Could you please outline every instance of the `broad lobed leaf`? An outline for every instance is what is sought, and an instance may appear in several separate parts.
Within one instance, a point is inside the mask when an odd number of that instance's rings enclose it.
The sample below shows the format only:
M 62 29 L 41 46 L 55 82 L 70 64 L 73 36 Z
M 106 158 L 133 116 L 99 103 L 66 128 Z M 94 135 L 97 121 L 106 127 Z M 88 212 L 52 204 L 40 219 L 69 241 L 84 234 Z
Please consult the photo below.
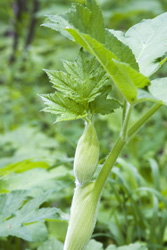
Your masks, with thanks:
M 100 63 L 109 74 L 124 96 L 129 102 L 133 102 L 137 96 L 137 89 L 149 85 L 149 80 L 145 78 L 138 71 L 138 66 L 135 58 L 130 48 L 118 39 L 108 30 L 104 28 L 102 15 L 96 2 L 93 0 L 91 2 L 87 0 L 87 6 L 75 5 L 70 11 L 60 17 L 65 19 L 64 24 L 68 21 L 69 25 L 64 25 L 64 29 L 59 21 L 59 17 L 54 16 L 48 17 L 50 21 L 49 25 L 53 24 L 53 28 L 63 34 L 66 30 L 73 38 L 73 39 L 83 47 L 91 54 L 97 58 Z M 129 64 L 130 65 L 120 69 L 113 59 Z M 124 72 L 127 75 L 124 78 Z M 127 78 L 130 79 L 126 82 Z M 57 26 L 54 26 L 55 22 Z M 118 77 L 114 75 L 120 75 Z M 100 22 L 97 20 L 99 18 Z
M 14 236 L 19 237 L 25 240 L 32 241 L 34 236 L 33 233 L 34 231 L 31 225 L 26 226 L 26 223 L 36 223 L 35 227 L 38 233 L 37 233 L 36 237 L 40 238 L 38 234 L 47 234 L 47 229 L 45 232 L 45 227 L 43 224 L 39 224 L 36 222 L 44 222 L 46 218 L 60 218 L 59 214 L 59 210 L 56 208 L 38 208 L 47 199 L 50 192 L 41 193 L 40 195 L 32 199 L 28 199 L 28 191 L 20 190 L 15 190 L 8 194 L 0 194 L 0 222 L 1 220 L 0 229 L 0 237 L 6 237 L 10 235 Z M 41 232 L 40 229 L 42 226 L 43 230 Z M 22 206 L 22 205 L 26 200 L 27 202 Z M 36 240 L 38 239 L 33 239 Z
M 121 62 L 123 62 L 127 63 L 133 68 L 137 70 L 139 69 L 138 65 L 135 59 L 134 55 L 129 47 L 125 44 L 120 41 L 117 37 L 112 34 L 109 29 L 106 29 L 106 38 L 105 36 L 106 42 L 105 41 L 106 48 L 113 52 Z
M 83 33 L 87 33 L 91 35 L 91 37 L 92 37 L 102 43 L 104 43 L 105 39 L 105 31 L 103 17 L 100 9 L 95 0 L 87 0 L 86 3 L 86 7 L 80 4 L 74 4 L 72 9 L 64 15 L 63 16 L 64 18 L 68 20 L 69 23 L 74 27 L 79 30 Z
M 163 77 L 165 78 L 158 78 L 152 81 L 151 80 L 151 85 L 149 86 L 149 90 L 152 95 L 158 100 L 163 102 L 164 105 L 167 105 L 167 77 Z
M 127 45 L 131 48 L 134 54 L 139 65 L 140 71 L 143 74 L 148 77 L 155 73 L 167 59 L 167 12 L 152 19 L 144 20 L 137 24 L 133 26 L 125 33 L 120 31 L 110 30 L 111 33 L 115 36 L 122 42 Z
M 49 25 L 53 24 L 53 28 L 65 35 L 79 44 L 97 59 L 112 79 L 128 102 L 132 103 L 136 101 L 139 102 L 140 95 L 138 89 L 146 87 L 150 84 L 149 79 L 145 76 L 149 76 L 155 72 L 165 61 L 164 57 L 167 50 L 166 40 L 167 12 L 153 19 L 148 20 L 144 20 L 140 23 L 135 25 L 124 34 L 124 32 L 105 29 L 102 14 L 95 0 L 86 1 L 86 6 L 78 4 L 74 4 L 72 9 L 63 15 L 59 16 L 48 16 L 49 20 Z M 77 71 L 75 70 L 76 62 L 74 63 L 65 62 L 64 65 L 67 71 L 73 75 L 76 80 L 71 84 L 70 88 L 73 88 L 73 91 L 69 90 L 69 85 L 63 89 L 68 97 L 72 98 L 75 96 L 77 102 L 82 102 L 81 93 L 76 94 L 74 90 L 78 89 L 78 84 L 83 73 L 82 68 L 85 69 L 86 61 L 82 65 L 81 70 Z M 100 87 L 96 86 L 93 91 L 89 93 L 87 101 L 93 101 L 100 93 L 99 91 L 103 84 L 99 83 Z M 81 90 L 83 97 L 94 86 L 92 81 L 88 80 L 86 85 L 82 84 L 83 88 L 79 88 Z M 151 93 L 153 97 L 143 97 L 148 100 L 155 101 L 156 96 Z M 104 101 L 102 106 L 98 109 L 100 113 L 104 105 Z M 61 92 L 61 86 L 55 85 Z M 106 113 L 113 108 L 106 109 L 105 113 Z M 139 64 L 140 72 L 138 72 L 138 66 L 137 61 Z M 110 101 L 106 100 L 106 106 Z M 67 83 L 71 80 L 69 77 Z M 142 95 L 141 99 L 144 100 Z M 90 71 L 86 71 L 90 74 Z M 63 78 L 65 74 L 61 76 Z M 149 88 L 152 90 L 153 87 Z
M 68 61 L 64 61 L 63 64 L 67 72 L 67 73 L 61 71 L 51 70 L 45 70 L 54 86 L 57 90 L 62 92 L 65 96 L 74 100 L 78 103 L 82 103 L 86 105 L 90 102 L 94 100 L 96 96 L 100 94 L 100 90 L 106 82 L 108 80 L 108 76 L 104 70 L 99 64 L 95 58 L 90 56 L 86 53 L 81 50 L 77 59 L 73 62 Z
M 90 35 L 80 33 L 76 30 L 72 29 L 68 29 L 71 35 L 72 34 L 76 41 L 78 43 L 83 47 L 90 53 L 96 57 L 97 59 L 108 73 L 120 90 L 125 97 L 130 103 L 134 101 L 136 99 L 137 93 L 137 87 L 143 87 L 148 85 L 149 84 L 149 80 L 147 78 L 131 67 L 128 64 L 119 62 L 118 58 L 111 52 L 107 49 L 106 50 L 105 45 L 100 43 L 89 36 Z
M 101 95 L 97 97 L 96 98 L 91 104 L 91 107 L 94 113 L 99 113 L 103 115 L 108 114 L 114 112 L 114 110 L 120 107 L 121 105 L 117 100 L 113 99 L 107 99 L 108 94 L 111 92 L 111 86 L 105 86 Z
M 89 110 L 92 114 L 97 113 L 105 114 L 112 113 L 114 109 L 120 107 L 119 101 L 113 100 L 106 100 L 107 96 L 111 90 L 111 86 L 107 89 L 109 90 L 106 95 L 105 86 L 109 80 L 109 76 L 103 68 L 96 59 L 96 58 L 83 51 L 81 48 L 78 58 L 74 62 L 66 61 L 62 62 L 67 72 L 58 71 L 54 70 L 45 70 L 53 84 L 53 86 L 58 91 L 53 94 L 45 95 L 41 95 L 41 97 L 47 106 L 44 111 L 53 113 L 59 115 L 56 121 L 72 120 L 77 119 L 84 118 L 88 116 Z M 101 99 L 96 97 L 101 96 Z M 96 101 L 92 104 L 95 99 Z
M 141 73 L 147 76 L 149 76 L 156 72 L 161 65 L 163 58 L 167 52 L 167 13 L 164 13 L 160 15 L 153 19 L 144 20 L 140 23 L 135 25 L 128 30 L 125 35 L 127 39 L 128 45 L 130 46 L 134 53 L 139 64 Z
M 48 107 L 44 108 L 45 113 L 46 112 L 50 112 L 59 115 L 59 116 L 56 120 L 56 122 L 60 121 L 69 120 L 79 119 L 80 118 L 88 116 L 82 104 L 79 104 L 77 103 L 73 100 L 67 97 L 65 97 L 62 93 L 58 92 L 57 92 L 53 94 L 41 95 L 40 96 L 44 102 Z

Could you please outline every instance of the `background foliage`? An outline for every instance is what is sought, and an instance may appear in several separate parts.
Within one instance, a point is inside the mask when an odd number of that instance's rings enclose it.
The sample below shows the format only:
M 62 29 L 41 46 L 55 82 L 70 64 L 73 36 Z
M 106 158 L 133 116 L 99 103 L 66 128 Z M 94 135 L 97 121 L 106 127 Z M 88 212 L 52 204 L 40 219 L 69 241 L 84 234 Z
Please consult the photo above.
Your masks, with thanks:
M 62 249 L 67 227 L 69 212 L 74 185 L 74 178 L 72 168 L 75 149 L 77 141 L 83 130 L 83 121 L 71 121 L 64 123 L 53 124 L 55 117 L 49 114 L 40 111 L 44 106 L 37 94 L 54 92 L 43 69 L 50 69 L 63 70 L 63 65 L 61 59 L 72 60 L 78 55 L 79 47 L 72 42 L 64 38 L 58 33 L 41 26 L 46 15 L 65 12 L 73 2 L 83 3 L 84 1 L 63 0 L 59 1 L 33 0 L 7 0 L 0 3 L 0 51 L 1 55 L 0 74 L 0 221 L 0 250 L 19 250 L 30 250 Z M 166 199 L 167 193 L 167 113 L 165 108 L 161 108 L 139 133 L 133 137 L 118 160 L 105 187 L 100 205 L 97 224 L 91 241 L 87 249 L 104 249 L 111 250 L 118 249 L 122 250 L 131 249 L 135 250 L 142 249 L 167 249 L 167 203 Z M 105 20 L 106 27 L 125 31 L 133 25 L 139 22 L 144 18 L 150 18 L 167 11 L 167 0 L 129 0 L 123 1 L 119 0 L 99 0 Z M 121 123 L 121 110 L 117 109 L 113 114 L 104 116 L 100 115 L 94 119 L 100 144 L 100 164 L 104 161 L 118 134 Z M 133 114 L 132 121 L 144 112 L 148 104 L 141 105 Z M 167 76 L 166 63 L 158 72 L 158 78 Z

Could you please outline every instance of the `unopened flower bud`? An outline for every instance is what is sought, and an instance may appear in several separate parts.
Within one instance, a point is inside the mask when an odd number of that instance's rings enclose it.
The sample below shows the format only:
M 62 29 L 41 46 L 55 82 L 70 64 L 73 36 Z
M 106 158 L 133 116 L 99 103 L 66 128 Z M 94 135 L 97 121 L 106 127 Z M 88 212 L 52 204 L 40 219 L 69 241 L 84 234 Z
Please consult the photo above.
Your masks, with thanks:
M 78 182 L 82 185 L 88 183 L 91 179 L 97 167 L 99 156 L 99 145 L 98 140 L 95 129 L 92 123 L 90 121 L 86 126 L 85 130 L 82 136 L 80 137 L 76 150 L 74 162 L 74 172 L 77 182 Z

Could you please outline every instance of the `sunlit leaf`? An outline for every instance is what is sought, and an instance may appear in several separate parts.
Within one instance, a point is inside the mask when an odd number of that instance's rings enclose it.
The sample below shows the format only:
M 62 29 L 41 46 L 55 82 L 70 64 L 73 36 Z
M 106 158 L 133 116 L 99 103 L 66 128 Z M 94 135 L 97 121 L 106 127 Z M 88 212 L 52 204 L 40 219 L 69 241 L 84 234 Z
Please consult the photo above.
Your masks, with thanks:
M 151 85 L 149 86 L 149 90 L 152 95 L 158 100 L 162 101 L 164 105 L 167 105 L 167 77 L 163 78 L 158 78 L 152 81 L 151 80 Z
M 112 30 L 112 33 L 117 36 L 118 39 L 128 45 L 132 50 L 135 56 L 140 68 L 140 72 L 146 76 L 150 76 L 159 69 L 162 64 L 166 61 L 167 45 L 166 41 L 167 39 L 167 13 L 164 13 L 152 19 L 146 19 L 139 23 L 131 27 L 125 34 L 123 33 Z
M 100 90 L 109 78 L 103 68 L 99 64 L 95 58 L 89 55 L 82 50 L 81 49 L 77 59 L 73 62 L 68 61 L 64 61 L 63 64 L 67 72 L 58 71 L 54 70 L 45 70 L 53 84 L 53 87 L 64 94 L 64 96 L 70 98 L 79 103 L 86 104 L 94 100 L 96 96 L 100 95 Z
M 60 121 L 71 120 L 79 119 L 84 117 L 87 116 L 83 105 L 81 104 L 79 104 L 73 100 L 64 96 L 62 93 L 57 92 L 53 94 L 41 95 L 40 96 L 44 102 L 48 107 L 44 108 L 45 113 L 46 112 L 50 112 L 59 115 L 57 119 L 56 118 L 56 122 Z
M 96 3 L 92 0 L 91 3 L 92 8 L 89 8 L 90 6 L 87 1 L 87 6 L 85 7 L 78 5 L 71 10 L 67 13 L 61 16 L 71 24 L 71 25 L 62 27 L 62 22 L 58 28 L 59 18 L 51 16 L 51 19 L 48 15 L 48 17 L 51 23 L 53 23 L 54 29 L 60 32 L 65 30 L 69 32 L 72 36 L 76 42 L 86 49 L 89 53 L 96 57 L 100 63 L 109 74 L 122 93 L 129 102 L 133 102 L 136 98 L 137 94 L 137 89 L 148 85 L 149 81 L 137 71 L 132 67 L 138 69 L 138 67 L 135 58 L 129 47 L 120 42 L 117 38 L 110 33 L 110 31 L 106 30 L 105 40 L 102 43 L 103 36 L 100 31 L 104 29 L 101 25 L 99 29 L 102 38 L 97 37 L 98 30 L 98 26 L 99 22 L 95 25 L 96 16 L 94 13 L 97 9 Z M 121 67 L 112 59 L 120 60 L 125 63 L 131 64 L 125 67 L 123 69 L 127 72 L 125 77 Z M 92 30 L 93 29 L 97 31 L 95 34 Z M 88 29 L 88 21 L 90 26 Z M 57 23 L 55 28 L 54 23 Z M 101 13 L 100 15 L 100 21 L 101 19 Z M 90 21 L 92 17 L 92 23 Z

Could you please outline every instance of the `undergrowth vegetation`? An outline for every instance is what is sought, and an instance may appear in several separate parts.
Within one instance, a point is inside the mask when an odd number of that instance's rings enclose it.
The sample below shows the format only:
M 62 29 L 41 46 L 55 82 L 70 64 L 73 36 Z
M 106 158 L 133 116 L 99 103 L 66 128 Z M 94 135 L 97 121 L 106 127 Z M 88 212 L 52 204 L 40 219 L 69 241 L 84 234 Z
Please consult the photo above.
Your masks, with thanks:
M 59 0 L 49 2 L 44 0 L 24 1 L 7 0 L 1 3 L 0 14 L 1 18 L 0 41 L 1 64 L 0 69 L 0 201 L 0 250 L 62 250 L 65 241 L 70 215 L 70 208 L 75 186 L 75 178 L 84 185 L 90 181 L 96 181 L 111 150 L 120 134 L 120 130 L 124 127 L 122 133 L 129 136 L 108 177 L 102 192 L 98 208 L 97 221 L 91 239 L 85 247 L 86 250 L 163 250 L 167 248 L 167 118 L 167 85 L 165 80 L 167 76 L 166 57 L 166 1 L 161 0 L 143 1 L 128 0 L 124 2 L 113 0 L 97 1 L 103 14 L 93 15 L 91 25 L 75 21 L 87 17 L 74 9 L 69 15 L 61 15 L 70 9 L 71 3 L 85 4 L 85 1 Z M 96 165 L 92 172 L 83 177 L 83 173 L 73 172 L 73 165 L 77 143 L 84 130 L 84 122 L 92 121 L 98 140 L 99 151 L 94 151 L 98 159 L 92 162 Z M 142 49 L 138 55 L 141 46 L 133 46 L 138 41 L 137 36 L 133 34 L 132 25 L 138 31 L 142 30 L 143 40 L 150 35 L 148 29 L 155 33 L 151 45 Z M 129 129 L 154 106 L 155 104 L 159 110 L 131 137 L 133 131 Z M 134 107 L 128 124 L 122 127 L 122 121 L 128 111 L 128 103 Z M 112 59 L 114 63 L 110 66 L 117 67 L 119 73 L 115 74 L 105 65 Z M 106 47 L 102 46 L 104 33 L 102 19 L 106 28 Z M 150 19 L 152 23 L 145 21 L 145 31 L 140 22 L 144 19 Z M 68 88 L 61 85 L 62 81 L 68 83 Z M 39 94 L 48 106 L 43 106 Z M 143 56 L 151 54 L 147 61 Z M 162 28 L 156 29 L 160 22 Z M 83 78 L 79 78 L 77 74 L 82 74 Z M 53 31 L 43 26 L 52 27 Z M 46 16 L 45 24 L 41 26 Z M 39 112 L 43 109 L 48 112 Z M 124 85 L 125 78 L 128 83 Z

